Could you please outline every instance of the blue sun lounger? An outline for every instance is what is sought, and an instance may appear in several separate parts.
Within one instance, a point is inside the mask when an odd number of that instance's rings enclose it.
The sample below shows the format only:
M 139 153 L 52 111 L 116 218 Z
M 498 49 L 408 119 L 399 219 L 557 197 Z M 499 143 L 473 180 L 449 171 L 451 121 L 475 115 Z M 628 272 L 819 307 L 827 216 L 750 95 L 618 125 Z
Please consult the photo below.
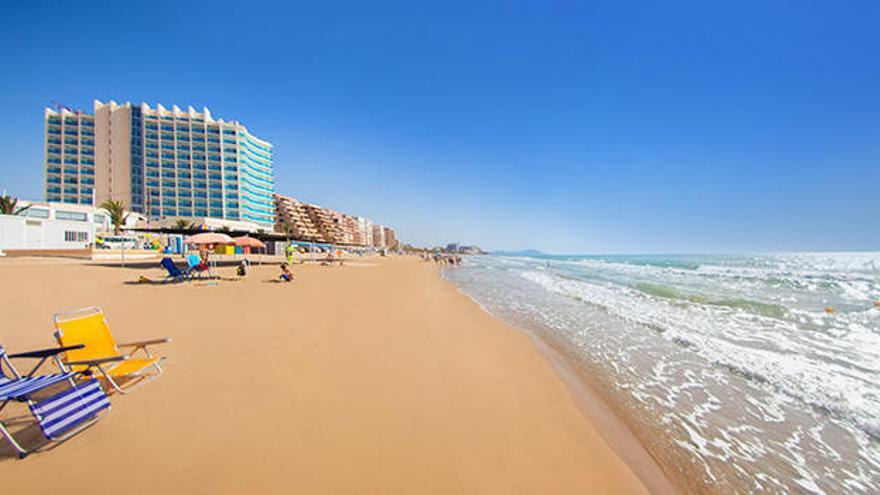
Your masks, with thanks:
M 165 268 L 168 273 L 166 280 L 170 279 L 174 279 L 178 281 L 182 281 L 189 276 L 189 272 L 181 270 L 176 266 L 172 259 L 168 257 L 164 257 L 160 263 L 163 268 Z
M 84 346 L 70 346 L 8 355 L 0 346 L 0 412 L 12 401 L 26 402 L 44 437 L 50 441 L 60 442 L 68 439 L 96 422 L 101 411 L 109 409 L 110 403 L 98 380 L 90 379 L 80 382 L 75 382 L 76 372 L 68 372 L 35 376 L 36 370 L 49 359 L 69 350 L 74 350 Z M 21 375 L 11 363 L 10 359 L 22 358 L 39 359 L 38 364 L 25 376 Z M 0 420 L 0 432 L 23 460 L 29 453 L 12 435 Z M 54 390 L 65 382 L 70 386 L 59 392 Z M 36 401 L 34 395 L 42 395 L 51 394 Z

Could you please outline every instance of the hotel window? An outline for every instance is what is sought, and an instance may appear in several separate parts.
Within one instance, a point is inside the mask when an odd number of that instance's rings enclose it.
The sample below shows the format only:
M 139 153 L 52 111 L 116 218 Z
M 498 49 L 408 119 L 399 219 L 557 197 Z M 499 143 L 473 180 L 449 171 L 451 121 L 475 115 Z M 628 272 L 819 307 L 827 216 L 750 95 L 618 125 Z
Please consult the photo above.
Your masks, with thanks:
M 88 242 L 88 232 L 70 231 L 64 231 L 65 242 Z
M 44 208 L 37 208 L 31 207 L 24 211 L 24 215 L 31 218 L 35 218 L 48 219 L 49 217 L 49 210 Z
M 88 221 L 88 215 L 83 212 L 70 211 L 58 210 L 55 213 L 56 220 Z

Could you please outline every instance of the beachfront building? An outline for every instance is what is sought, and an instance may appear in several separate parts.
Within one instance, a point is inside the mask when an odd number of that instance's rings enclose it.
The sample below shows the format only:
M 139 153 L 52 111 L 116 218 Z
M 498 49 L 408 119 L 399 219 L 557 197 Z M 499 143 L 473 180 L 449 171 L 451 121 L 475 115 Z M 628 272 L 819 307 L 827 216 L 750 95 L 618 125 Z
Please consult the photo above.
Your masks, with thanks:
M 273 148 L 271 144 L 254 136 L 238 121 L 214 120 L 207 108 L 199 112 L 190 107 L 186 111 L 174 106 L 169 110 L 161 105 L 104 103 L 95 100 L 93 116 L 67 110 L 46 110 L 46 200 L 82 204 L 99 204 L 108 199 L 120 200 L 133 211 L 145 214 L 151 218 L 211 218 L 251 222 L 270 229 L 275 223 Z
M 385 247 L 385 230 L 383 226 L 378 224 L 372 224 L 372 237 L 373 241 L 372 246 L 380 249 Z
M 274 194 L 276 218 L 275 231 L 279 233 L 289 233 L 293 240 L 364 247 L 389 248 L 397 246 L 396 235 L 392 229 L 374 223 L 368 218 L 350 215 L 312 204 L 299 201 L 292 197 Z
M 344 213 L 334 212 L 333 215 L 334 221 L 339 225 L 341 233 L 341 239 L 339 243 L 349 245 L 360 245 L 358 242 L 358 225 L 356 217 Z
M 94 245 L 99 234 L 111 233 L 113 229 L 109 215 L 105 210 L 86 204 L 75 204 L 71 202 L 45 202 L 19 201 L 17 206 L 28 207 L 17 215 L 0 215 L 0 250 L 12 253 L 19 251 L 36 252 L 71 250 L 82 250 Z M 122 229 L 134 227 L 141 218 L 136 214 L 129 214 L 126 219 Z
M 317 229 L 323 242 L 334 244 L 341 243 L 343 237 L 341 228 L 335 218 L 335 212 L 330 209 L 311 204 L 303 204 L 307 214 Z
M 95 202 L 94 192 L 96 176 L 95 149 L 95 120 L 94 116 L 68 110 L 58 112 L 47 109 L 45 113 L 45 161 L 44 165 L 45 179 L 45 200 L 52 202 L 91 205 Z
M 363 241 L 362 246 L 373 246 L 373 236 L 372 229 L 373 223 L 370 219 L 363 217 L 358 217 L 358 227 L 361 233 Z
M 305 204 L 292 197 L 275 194 L 275 210 L 276 216 L 275 231 L 278 232 L 288 234 L 297 240 L 316 242 L 325 242 L 309 215 Z
M 384 227 L 384 247 L 389 248 L 397 248 L 398 244 L 398 240 L 397 240 L 395 231 L 388 227 Z

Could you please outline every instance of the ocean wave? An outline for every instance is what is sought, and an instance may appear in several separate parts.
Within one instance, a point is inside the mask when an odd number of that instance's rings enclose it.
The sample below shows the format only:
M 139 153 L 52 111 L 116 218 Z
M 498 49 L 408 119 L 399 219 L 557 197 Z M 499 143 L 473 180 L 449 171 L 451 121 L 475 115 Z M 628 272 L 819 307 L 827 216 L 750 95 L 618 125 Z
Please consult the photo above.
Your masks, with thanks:
M 768 311 L 767 307 L 750 301 L 709 304 L 701 297 L 690 297 L 668 287 L 652 287 L 649 293 L 622 286 L 596 284 L 580 280 L 564 279 L 545 272 L 522 270 L 520 275 L 550 291 L 598 306 L 620 318 L 659 330 L 668 341 L 687 342 L 690 348 L 712 362 L 772 386 L 776 390 L 811 406 L 851 422 L 866 432 L 873 431 L 874 420 L 880 415 L 880 386 L 871 372 L 863 372 L 844 363 L 826 359 L 813 348 L 827 336 L 805 335 L 796 324 L 761 313 Z M 862 363 L 880 355 L 880 338 L 863 328 L 855 328 L 862 331 L 856 342 L 860 347 L 845 346 L 848 355 Z M 781 309 L 771 309 L 770 313 L 785 312 Z M 753 312 L 757 307 L 763 311 Z

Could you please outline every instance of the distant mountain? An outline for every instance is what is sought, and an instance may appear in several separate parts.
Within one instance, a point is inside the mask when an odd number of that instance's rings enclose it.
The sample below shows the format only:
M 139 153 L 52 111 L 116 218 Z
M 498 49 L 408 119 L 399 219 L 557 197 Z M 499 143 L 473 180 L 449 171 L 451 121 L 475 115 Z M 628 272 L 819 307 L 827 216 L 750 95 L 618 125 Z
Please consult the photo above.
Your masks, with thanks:
M 507 256 L 541 256 L 546 254 L 540 250 L 530 249 L 525 250 L 511 251 L 494 251 L 490 253 L 494 255 Z

